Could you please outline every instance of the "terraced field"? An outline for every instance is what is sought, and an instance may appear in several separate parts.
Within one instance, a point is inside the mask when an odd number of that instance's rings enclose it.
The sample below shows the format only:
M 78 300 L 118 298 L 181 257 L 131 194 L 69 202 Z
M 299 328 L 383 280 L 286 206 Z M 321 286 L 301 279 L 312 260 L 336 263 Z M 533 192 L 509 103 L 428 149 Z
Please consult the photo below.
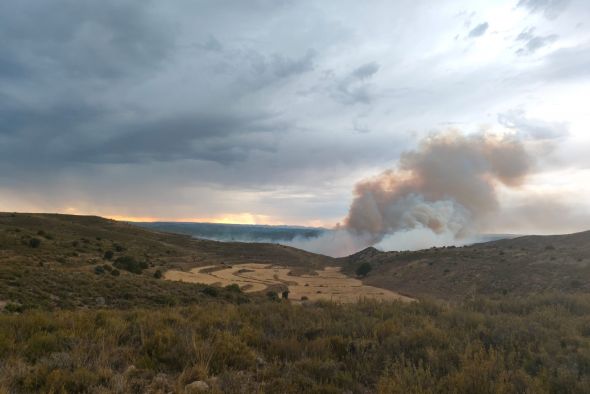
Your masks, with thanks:
M 225 286 L 231 284 L 237 284 L 244 292 L 260 292 L 277 287 L 288 288 L 290 299 L 295 300 L 307 299 L 312 300 L 329 300 L 346 303 L 353 302 L 363 298 L 368 298 L 382 300 L 394 300 L 411 301 L 412 299 L 388 290 L 363 284 L 360 280 L 347 276 L 340 272 L 340 267 L 329 267 L 309 273 L 298 273 L 290 268 L 282 266 L 254 263 L 249 263 L 230 266 L 209 266 L 194 268 L 188 272 L 175 270 L 166 271 L 164 277 L 169 280 Z

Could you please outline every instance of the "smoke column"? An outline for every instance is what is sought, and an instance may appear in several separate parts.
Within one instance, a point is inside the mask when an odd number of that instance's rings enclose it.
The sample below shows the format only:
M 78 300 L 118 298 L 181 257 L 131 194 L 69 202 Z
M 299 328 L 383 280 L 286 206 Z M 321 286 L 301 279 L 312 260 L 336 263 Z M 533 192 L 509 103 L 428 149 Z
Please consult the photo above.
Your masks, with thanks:
M 496 189 L 501 185 L 513 188 L 521 185 L 531 168 L 531 160 L 520 140 L 513 136 L 485 134 L 463 135 L 455 130 L 434 134 L 423 140 L 415 150 L 403 153 L 396 167 L 371 178 L 363 180 L 356 185 L 349 212 L 342 225 L 316 238 L 308 239 L 297 239 L 286 244 L 307 250 L 338 257 L 345 256 L 372 245 L 385 250 L 414 250 L 434 246 L 467 243 L 478 240 L 473 238 L 500 209 Z
M 467 136 L 452 131 L 431 136 L 423 141 L 416 150 L 403 153 L 397 168 L 388 170 L 373 178 L 361 181 L 355 186 L 355 196 L 343 227 L 353 234 L 365 240 L 367 244 L 376 244 L 389 234 L 421 228 L 426 228 L 437 234 L 449 234 L 456 239 L 468 236 L 480 227 L 499 207 L 496 195 L 496 187 L 501 184 L 510 187 L 519 186 L 530 169 L 530 160 L 521 142 L 512 137 L 483 134 Z

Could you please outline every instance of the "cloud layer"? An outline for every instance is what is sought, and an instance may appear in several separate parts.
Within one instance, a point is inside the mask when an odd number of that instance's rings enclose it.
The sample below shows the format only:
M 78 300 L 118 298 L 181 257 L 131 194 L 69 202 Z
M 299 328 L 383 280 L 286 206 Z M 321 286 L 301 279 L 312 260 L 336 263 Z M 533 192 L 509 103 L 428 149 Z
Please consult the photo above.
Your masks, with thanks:
M 456 126 L 467 135 L 478 134 L 481 128 L 508 130 L 517 136 L 553 143 L 554 165 L 570 169 L 582 166 L 588 112 L 578 104 L 589 101 L 590 31 L 585 23 L 590 13 L 584 1 L 503 1 L 492 4 L 455 1 L 431 7 L 420 3 L 378 2 L 369 7 L 356 2 L 268 1 L 123 1 L 57 0 L 49 3 L 33 0 L 1 2 L 0 13 L 0 210 L 89 213 L 125 217 L 149 217 L 171 220 L 255 217 L 271 222 L 330 226 L 346 216 L 355 182 L 389 167 L 430 132 Z

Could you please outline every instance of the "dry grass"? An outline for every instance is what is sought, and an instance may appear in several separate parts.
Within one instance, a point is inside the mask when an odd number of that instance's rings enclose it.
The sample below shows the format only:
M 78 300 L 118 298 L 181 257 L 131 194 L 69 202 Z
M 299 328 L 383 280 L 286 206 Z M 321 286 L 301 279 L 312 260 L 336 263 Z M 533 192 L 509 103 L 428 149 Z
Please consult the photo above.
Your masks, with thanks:
M 281 285 L 289 290 L 289 298 L 293 300 L 307 299 L 312 300 L 326 300 L 345 303 L 354 302 L 364 298 L 380 300 L 394 300 L 411 301 L 412 299 L 391 291 L 363 284 L 361 280 L 347 276 L 340 272 L 340 267 L 329 267 L 307 274 L 294 271 L 288 267 L 274 265 L 250 263 L 231 266 L 211 266 L 195 268 L 188 272 L 173 270 L 167 271 L 163 277 L 168 280 L 224 286 L 237 283 L 245 292 L 261 292 Z

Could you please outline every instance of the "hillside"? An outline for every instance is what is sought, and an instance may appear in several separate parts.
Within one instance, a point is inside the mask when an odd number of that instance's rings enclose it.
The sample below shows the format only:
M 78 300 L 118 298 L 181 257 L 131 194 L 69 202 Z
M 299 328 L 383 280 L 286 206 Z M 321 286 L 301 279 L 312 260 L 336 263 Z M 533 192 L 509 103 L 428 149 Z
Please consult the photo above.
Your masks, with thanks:
M 501 240 L 462 247 L 442 247 L 413 252 L 381 252 L 373 248 L 369 248 L 338 261 L 346 267 L 345 272 L 353 273 L 355 268 L 367 261 L 374 268 L 363 281 L 368 284 L 393 290 L 416 297 L 430 297 L 451 300 L 459 300 L 480 295 L 519 295 L 551 291 L 571 293 L 590 291 L 590 231 L 575 234 L 551 236 L 530 236 Z
M 195 239 L 189 236 L 156 231 L 97 217 L 49 214 L 23 214 L 1 213 L 0 221 L 0 302 L 15 301 L 24 304 L 41 304 L 47 307 L 97 306 L 96 298 L 105 298 L 107 305 L 132 306 L 129 294 L 136 294 L 135 301 L 142 305 L 190 303 L 191 297 L 186 294 L 191 285 L 184 283 L 174 284 L 152 278 L 158 270 L 162 274 L 169 270 L 188 271 L 196 267 L 217 266 L 221 267 L 249 263 L 269 263 L 294 268 L 296 272 L 308 272 L 328 266 L 342 266 L 345 273 L 354 277 L 356 268 L 367 261 L 373 268 L 362 281 L 367 285 L 386 289 L 415 298 L 429 298 L 459 301 L 479 295 L 516 295 L 552 291 L 571 293 L 590 291 L 590 232 L 555 236 L 530 236 L 489 242 L 463 247 L 444 247 L 412 252 L 381 252 L 374 248 L 368 248 L 346 258 L 335 259 L 276 244 L 225 242 Z M 117 260 L 128 258 L 145 265 L 139 274 L 120 269 L 120 280 L 114 284 L 112 275 L 96 274 L 97 266 L 113 267 Z M 64 292 L 63 282 L 77 290 Z M 152 289 L 146 293 L 139 289 Z M 110 251 L 113 256 L 105 258 Z
M 588 233 L 551 237 L 526 237 L 458 248 L 439 248 L 416 252 L 381 252 L 371 247 L 344 259 L 333 259 L 275 245 L 225 243 L 195 240 L 185 236 L 156 232 L 96 217 L 35 214 L 4 214 L 0 215 L 0 343 L 0 393 L 50 392 L 55 393 L 352 393 L 585 393 L 590 383 L 590 298 L 587 291 Z M 341 264 L 350 273 L 366 261 L 374 267 L 364 281 L 426 297 L 457 300 L 453 303 L 422 299 L 415 302 L 381 302 L 366 300 L 348 305 L 323 301 L 298 303 L 264 294 L 243 293 L 240 289 L 167 281 L 154 274 L 171 268 L 186 271 L 191 267 L 209 265 L 222 270 L 237 262 L 276 262 L 307 270 Z
M 237 262 L 257 262 L 278 263 L 306 269 L 322 267 L 332 259 L 292 248 L 273 244 L 226 243 L 193 239 L 188 236 L 152 231 L 127 224 L 97 217 L 49 214 L 39 214 L 1 213 L 0 218 L 0 307 L 11 302 L 21 308 L 58 308 L 115 306 L 119 307 L 188 304 L 199 300 L 203 295 L 197 291 L 201 286 L 153 279 L 156 272 L 162 273 L 169 269 L 186 269 L 201 265 L 230 264 Z M 136 272 L 132 273 L 123 268 L 116 268 L 122 258 L 121 265 Z M 113 270 L 118 272 L 118 276 L 111 275 Z M 136 265 L 128 267 L 130 262 Z

